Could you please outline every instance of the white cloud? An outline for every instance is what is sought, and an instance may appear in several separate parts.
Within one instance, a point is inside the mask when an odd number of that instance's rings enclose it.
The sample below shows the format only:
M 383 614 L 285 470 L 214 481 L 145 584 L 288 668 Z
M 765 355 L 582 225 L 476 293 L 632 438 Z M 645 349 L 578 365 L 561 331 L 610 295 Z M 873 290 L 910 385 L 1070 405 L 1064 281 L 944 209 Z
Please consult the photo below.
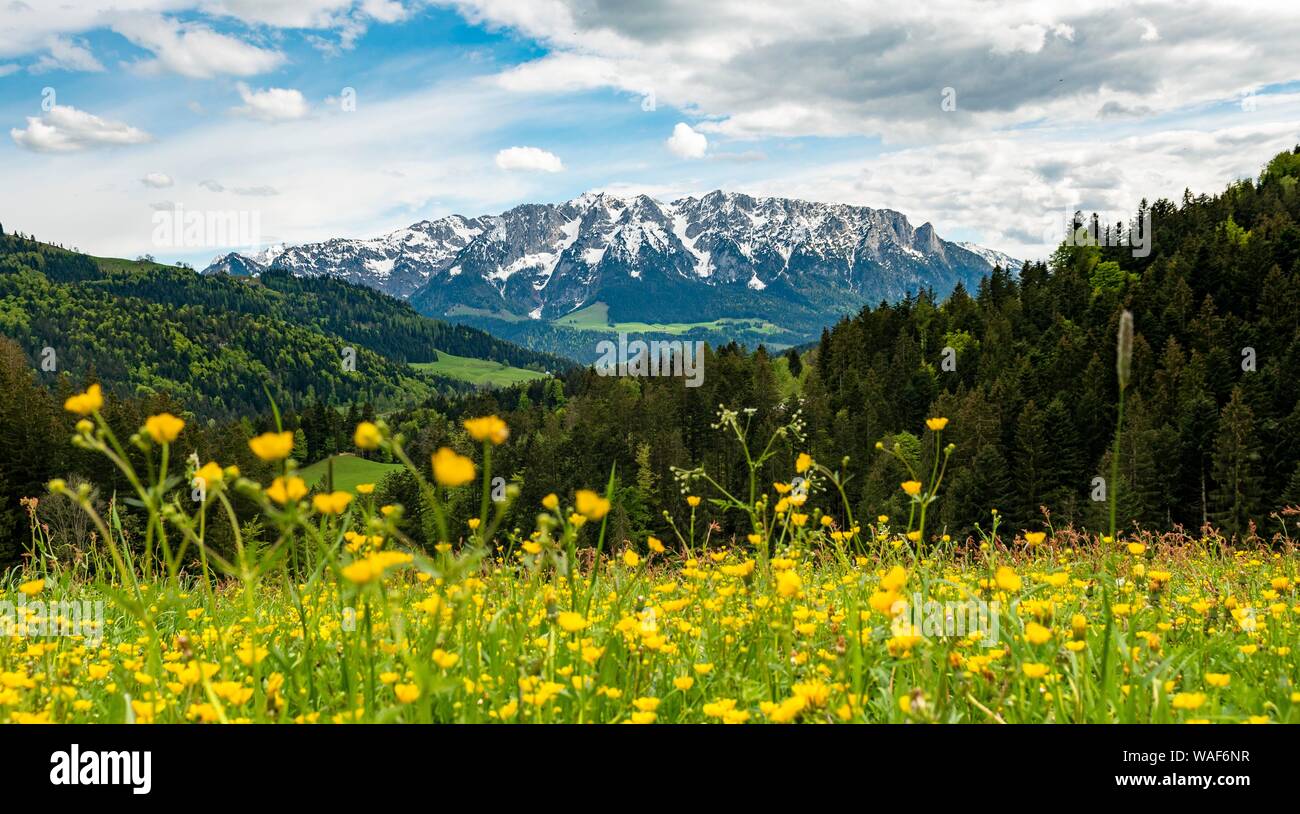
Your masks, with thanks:
M 11 137 L 21 147 L 38 152 L 72 152 L 95 147 L 140 144 L 152 139 L 148 133 L 124 123 L 110 121 L 69 106 L 56 105 L 39 117 L 27 117 L 27 125 L 25 129 L 14 128 L 10 130 Z
M 4 77 L 21 69 L 21 66 L 16 64 L 0 64 L 0 77 Z
M 1019 136 L 1005 133 L 958 142 L 891 151 L 869 160 L 835 163 L 738 187 L 751 194 L 794 197 L 894 209 L 905 213 L 914 225 L 931 221 L 942 238 L 953 239 L 955 233 L 978 236 L 977 242 L 1023 259 L 1046 259 L 1059 241 L 1065 218 L 1076 210 L 1095 211 L 1114 220 L 1128 220 L 1142 198 L 1178 200 L 1186 187 L 1197 193 L 1216 194 L 1235 179 L 1254 176 L 1272 156 L 1295 145 L 1295 121 L 1253 122 L 1237 111 L 1198 123 L 1198 129 L 1169 129 L 1138 135 L 1104 138 L 1062 134 Z M 1292 99 L 1283 115 L 1300 115 L 1300 95 Z
M 48 42 L 48 52 L 29 68 L 30 72 L 36 74 L 57 70 L 95 72 L 104 72 L 104 67 L 93 54 L 86 43 L 65 37 L 52 37 Z
M 289 121 L 305 117 L 308 112 L 308 106 L 302 93 L 295 89 L 273 88 L 253 91 L 243 82 L 237 84 L 237 89 L 244 103 L 243 106 L 231 108 L 232 113 L 254 119 L 272 122 Z
M 508 171 L 536 171 L 552 173 L 561 172 L 564 168 L 561 160 L 557 155 L 539 148 L 528 146 L 516 146 L 500 150 L 496 155 L 495 160 L 496 166 L 500 169 Z
M 136 45 L 154 54 L 154 58 L 137 63 L 136 68 L 147 73 L 170 72 L 193 78 L 209 78 L 219 75 L 250 76 L 271 70 L 284 63 L 284 56 L 276 50 L 261 48 L 234 37 L 219 33 L 199 23 L 183 23 L 157 15 L 136 14 L 119 17 L 113 24 L 113 29 Z
M 1038 121 L 1057 127 L 1095 122 L 1104 103 L 1114 100 L 1131 109 L 1148 108 L 1157 115 L 1231 98 L 1239 89 L 1300 80 L 1300 63 L 1291 56 L 1300 34 L 1300 20 L 1282 0 L 1246 4 L 1204 0 L 1176 4 L 1111 0 L 947 0 L 941 3 L 898 3 L 893 0 L 809 0 L 796 4 L 742 0 L 718 0 L 685 13 L 679 0 L 645 0 L 632 6 L 576 0 L 460 0 L 455 4 L 470 21 L 508 28 L 542 43 L 547 55 L 500 72 L 499 85 L 517 92 L 572 92 L 599 86 L 637 95 L 653 89 L 657 104 L 685 110 L 710 124 L 696 130 L 735 139 L 813 136 L 879 136 L 890 144 L 968 138 Z M 941 91 L 955 87 L 960 102 L 955 112 L 940 109 Z
M 706 136 L 696 131 L 686 123 L 679 122 L 675 125 L 672 135 L 666 140 L 666 144 L 671 152 L 681 158 L 688 159 L 703 158 L 709 144 Z
M 171 176 L 165 173 L 155 172 L 150 172 L 140 179 L 144 185 L 154 188 L 162 188 L 171 187 L 174 182 Z
M 451 80 L 433 87 L 414 88 L 400 97 L 368 101 L 365 116 L 317 116 L 282 122 L 270 133 L 264 123 L 237 116 L 215 116 L 132 150 L 130 158 L 141 170 L 123 180 L 124 164 L 90 151 L 58 155 L 58 172 L 52 172 L 47 155 L 8 162 L 0 189 L 0 211 L 22 212 L 13 227 L 48 235 L 101 256 L 131 257 L 147 251 L 163 259 L 205 264 L 216 250 L 154 247 L 151 204 L 164 198 L 189 210 L 258 211 L 264 240 L 299 243 L 341 236 L 368 237 L 386 233 L 422 220 L 458 212 L 471 215 L 501 211 L 514 203 L 550 197 L 538 185 L 564 176 L 500 172 L 482 145 L 555 111 L 535 100 L 523 100 L 484 84 Z M 137 182 L 146 170 L 180 169 L 174 187 L 159 191 Z M 429 111 L 457 110 L 455 127 Z
M 121 26 L 123 34 L 160 57 L 141 66 L 151 70 L 169 70 L 192 76 L 210 76 L 219 74 L 250 75 L 259 71 L 229 69 L 250 62 L 255 63 L 276 52 L 242 42 L 236 37 L 220 35 L 192 19 L 205 14 L 211 19 L 236 22 L 255 30 L 260 38 L 271 29 L 295 29 L 307 32 L 337 32 L 348 48 L 370 22 L 396 23 L 411 14 L 406 0 L 75 0 L 0 0 L 4 24 L 0 24 L 0 57 L 14 57 L 46 51 L 50 38 L 84 33 L 99 28 Z M 183 16 L 187 23 L 182 25 L 161 15 Z

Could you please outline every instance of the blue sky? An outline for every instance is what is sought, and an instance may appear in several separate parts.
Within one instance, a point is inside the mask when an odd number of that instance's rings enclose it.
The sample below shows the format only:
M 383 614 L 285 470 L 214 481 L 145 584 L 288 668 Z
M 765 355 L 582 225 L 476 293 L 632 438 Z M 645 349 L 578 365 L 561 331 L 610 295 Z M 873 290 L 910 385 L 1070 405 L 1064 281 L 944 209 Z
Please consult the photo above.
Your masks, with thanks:
M 472 0 L 432 4 L 406 0 L 143 0 L 103 4 L 0 0 L 0 159 L 8 169 L 0 193 L 0 223 L 97 254 L 205 262 L 241 241 L 158 239 L 157 212 L 256 212 L 258 243 L 379 235 L 426 217 L 496 213 L 517 203 L 561 201 L 593 189 L 668 198 L 720 189 L 894 208 L 950 239 L 975 241 L 1022 257 L 1045 255 L 1050 224 L 1079 207 L 1123 216 L 1140 198 L 1220 189 L 1230 179 L 1252 175 L 1269 156 L 1300 141 L 1300 65 L 1292 56 L 1300 22 L 1286 4 L 1048 2 L 989 5 L 958 0 L 934 11 L 891 3 L 765 3 L 724 0 L 704 7 L 675 0 L 622 4 L 591 0 Z M 343 109 L 344 88 L 355 89 L 356 109 Z

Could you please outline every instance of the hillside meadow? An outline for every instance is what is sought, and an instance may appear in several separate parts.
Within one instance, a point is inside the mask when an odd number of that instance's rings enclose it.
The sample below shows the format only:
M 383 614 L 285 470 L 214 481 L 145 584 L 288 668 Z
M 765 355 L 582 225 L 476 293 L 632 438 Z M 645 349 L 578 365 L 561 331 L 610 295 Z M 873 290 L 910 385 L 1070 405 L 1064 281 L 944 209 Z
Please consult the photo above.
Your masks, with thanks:
M 480 447 L 472 457 L 445 447 L 417 465 L 384 421 L 359 423 L 352 438 L 359 451 L 381 450 L 404 464 L 425 495 L 440 542 L 429 550 L 413 544 L 400 528 L 403 507 L 376 501 L 374 483 L 313 493 L 293 458 L 293 432 L 269 431 L 249 440 L 250 451 L 277 471 L 265 484 L 215 462 L 186 466 L 168 456 L 186 423 L 172 414 L 153 415 L 128 439 L 118 439 L 100 413 L 103 397 L 95 385 L 64 405 L 77 418 L 73 442 L 120 465 L 147 517 L 143 540 L 126 540 L 115 503 L 104 516 L 89 499 L 89 488 L 51 483 L 85 510 L 100 536 L 73 559 L 54 557 L 42 526 L 33 521 L 27 560 L 0 593 L 13 635 L 0 637 L 0 713 L 10 722 L 439 722 L 768 723 L 905 722 L 1300 722 L 1300 687 L 1296 687 L 1297 560 L 1293 546 L 1240 548 L 1221 538 L 1008 529 L 992 508 L 971 545 L 926 533 L 927 510 L 941 495 L 945 467 L 941 463 L 898 485 L 909 507 L 903 516 L 854 518 L 844 502 L 840 473 L 803 453 L 790 483 L 758 481 L 771 439 L 749 438 L 742 413 L 721 409 L 716 425 L 749 459 L 749 496 L 739 500 L 702 469 L 679 473 L 689 521 L 672 525 L 672 537 L 615 542 L 607 534 L 611 485 L 543 498 L 527 533 L 499 526 L 515 487 L 499 503 L 490 495 L 493 451 L 511 443 L 509 426 L 495 415 L 465 420 L 463 429 Z M 230 511 L 235 492 L 259 502 L 264 524 L 257 540 L 237 536 L 231 559 L 206 546 L 208 515 Z M 720 539 L 695 516 L 705 504 L 743 515 L 752 530 L 742 538 Z M 444 498 L 457 490 L 479 495 L 480 512 L 461 528 L 449 527 Z M 103 618 L 59 619 L 69 600 L 105 603 Z M 948 418 L 931 417 L 923 433 L 942 459 Z M 143 451 L 148 465 L 138 471 L 123 453 L 124 442 Z M 798 438 L 797 417 L 774 434 Z M 193 485 L 197 501 L 176 495 L 177 484 Z

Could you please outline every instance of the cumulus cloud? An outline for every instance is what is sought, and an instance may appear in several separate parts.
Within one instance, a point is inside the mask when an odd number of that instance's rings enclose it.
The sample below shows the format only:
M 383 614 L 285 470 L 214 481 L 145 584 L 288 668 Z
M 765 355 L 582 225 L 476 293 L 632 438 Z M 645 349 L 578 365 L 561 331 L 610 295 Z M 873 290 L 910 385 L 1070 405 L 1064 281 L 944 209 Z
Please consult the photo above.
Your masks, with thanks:
M 308 106 L 302 93 L 296 89 L 272 88 L 254 90 L 243 82 L 237 84 L 237 89 L 244 104 L 230 109 L 234 114 L 263 121 L 275 122 L 295 120 L 305 117 L 308 112 Z
M 933 222 L 941 236 L 952 240 L 955 232 L 979 236 L 977 242 L 1025 259 L 1046 259 L 1059 242 L 1065 221 L 1074 211 L 1097 212 L 1109 222 L 1131 218 L 1141 198 L 1178 200 L 1185 188 L 1213 195 L 1233 180 L 1256 175 L 1265 161 L 1295 144 L 1295 122 L 1252 123 L 1237 114 L 1227 114 L 1199 130 L 1173 129 L 1124 137 L 1071 137 L 1060 133 L 1020 136 L 1004 133 L 957 143 L 929 145 L 890 151 L 869 160 L 835 163 L 742 186 L 752 194 L 785 196 L 889 208 L 904 212 L 914 223 Z M 1298 99 L 1289 110 L 1300 108 Z
M 679 122 L 675 125 L 672 135 L 666 140 L 666 144 L 671 152 L 681 158 L 688 159 L 703 158 L 709 144 L 706 136 L 696 131 L 686 123 Z
M 37 152 L 73 152 L 96 147 L 141 144 L 152 139 L 148 133 L 124 123 L 107 120 L 70 106 L 56 105 L 39 117 L 27 117 L 27 128 L 14 128 L 10 130 L 11 137 L 20 147 Z
M 499 86 L 517 92 L 569 92 L 602 86 L 637 95 L 653 87 L 657 104 L 688 110 L 709 123 L 697 131 L 737 139 L 815 136 L 882 136 L 887 143 L 962 138 L 1045 120 L 1057 125 L 1094 121 L 1109 100 L 1135 110 L 1147 105 L 1155 115 L 1232 97 L 1241 87 L 1300 80 L 1300 63 L 1291 56 L 1300 33 L 1300 19 L 1281 2 L 1238 4 L 1199 0 L 1177 5 L 1103 0 L 1016 0 L 992 5 L 981 0 L 954 0 L 939 4 L 903 4 L 881 0 L 811 0 L 798 4 L 756 3 L 751 0 L 718 0 L 685 13 L 679 0 L 646 0 L 633 6 L 575 0 L 528 3 L 500 0 L 462 0 L 457 5 L 471 21 L 510 28 L 545 44 L 547 55 L 500 72 Z M 955 111 L 940 108 L 943 88 L 955 87 L 959 102 Z
M 550 152 L 539 148 L 528 146 L 515 146 L 501 150 L 496 154 L 495 163 L 498 168 L 507 171 L 526 171 L 556 173 L 564 169 L 561 159 L 556 155 Z
M 209 78 L 219 75 L 250 76 L 271 70 L 284 63 L 284 56 L 276 50 L 258 47 L 235 37 L 219 33 L 200 23 L 184 23 L 158 15 L 135 14 L 119 17 L 113 25 L 113 29 L 139 47 L 152 53 L 155 57 L 136 63 L 136 68 L 146 73 L 170 72 L 193 78 Z
M 140 179 L 144 185 L 155 188 L 162 188 L 171 187 L 174 182 L 171 176 L 165 173 L 157 172 L 150 172 Z
M 237 195 L 256 197 L 267 197 L 279 195 L 279 191 L 274 187 L 266 185 L 256 185 L 258 186 L 238 187 L 231 188 L 232 192 Z
M 102 72 L 105 68 L 93 54 L 85 42 L 65 37 L 52 37 L 48 43 L 48 52 L 40 57 L 28 70 L 32 73 L 37 74 L 57 70 L 91 72 Z

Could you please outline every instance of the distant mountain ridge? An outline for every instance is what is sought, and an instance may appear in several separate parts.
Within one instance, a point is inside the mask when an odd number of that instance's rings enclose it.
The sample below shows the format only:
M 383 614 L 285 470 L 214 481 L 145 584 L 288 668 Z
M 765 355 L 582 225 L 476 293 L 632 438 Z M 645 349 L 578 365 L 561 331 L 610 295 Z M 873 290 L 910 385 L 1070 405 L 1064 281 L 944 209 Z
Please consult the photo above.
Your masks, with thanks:
M 959 283 L 971 289 L 998 264 L 1018 265 L 1018 261 L 983 247 L 942 240 L 928 222 L 916 228 L 897 210 L 718 192 L 664 202 L 643 195 L 622 197 L 594 191 L 560 204 L 523 204 L 498 215 L 469 218 L 459 215 L 422 221 L 378 238 L 331 240 L 267 251 L 252 257 L 232 253 L 216 259 L 204 273 L 254 274 L 280 269 L 302 277 L 334 276 L 407 299 L 422 313 L 478 324 L 491 321 L 550 321 L 596 303 L 606 304 L 611 322 L 692 323 L 725 318 L 761 318 L 804 335 L 863 305 L 897 300 L 926 288 L 944 296 Z

